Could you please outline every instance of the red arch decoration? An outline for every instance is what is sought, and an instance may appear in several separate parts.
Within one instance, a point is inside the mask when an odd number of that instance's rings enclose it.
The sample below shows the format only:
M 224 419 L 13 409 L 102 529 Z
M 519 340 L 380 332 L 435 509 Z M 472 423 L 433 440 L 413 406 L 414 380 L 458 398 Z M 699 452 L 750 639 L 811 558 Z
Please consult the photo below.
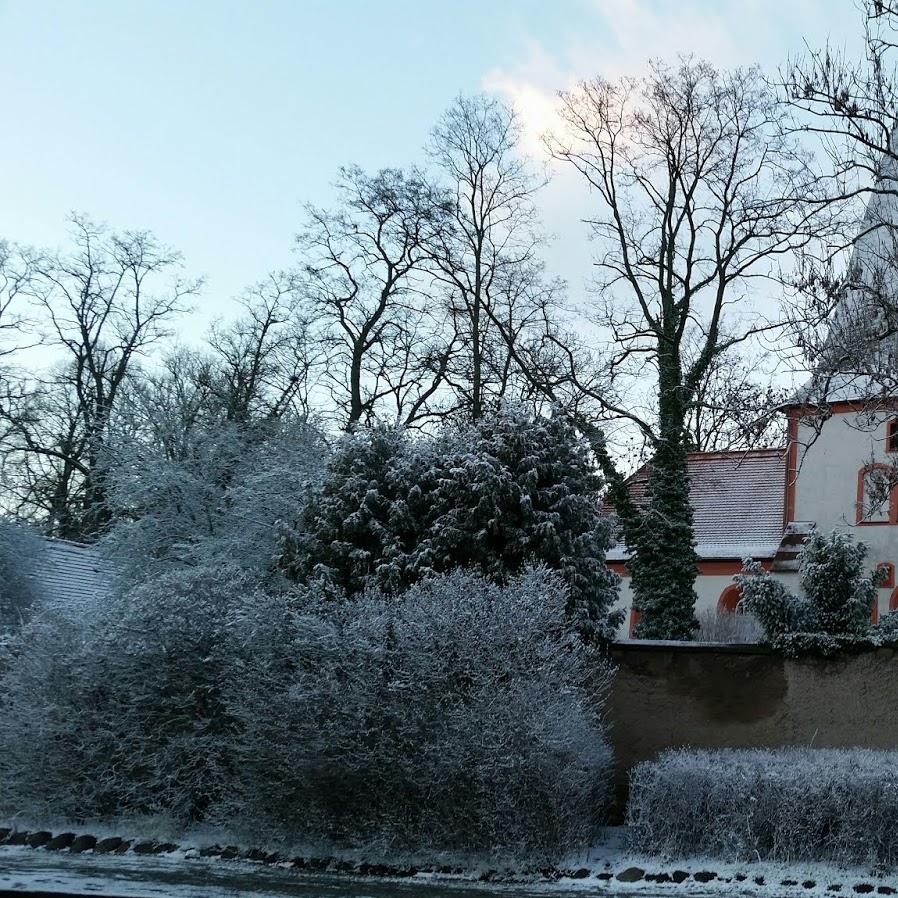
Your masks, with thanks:
M 741 590 L 737 585 L 733 584 L 725 588 L 718 599 L 717 608 L 717 613 L 735 613 L 742 596 Z
M 630 639 L 634 638 L 635 629 L 639 621 L 641 615 L 639 611 L 631 607 L 629 621 L 629 626 L 628 635 Z

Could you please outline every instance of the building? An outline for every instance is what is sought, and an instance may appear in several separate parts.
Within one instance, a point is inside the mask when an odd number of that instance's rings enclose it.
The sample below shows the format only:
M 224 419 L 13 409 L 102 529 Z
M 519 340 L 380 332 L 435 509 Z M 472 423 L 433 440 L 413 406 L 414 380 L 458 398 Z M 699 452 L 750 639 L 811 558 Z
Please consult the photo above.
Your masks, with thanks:
M 733 580 L 747 557 L 756 560 L 798 592 L 797 552 L 812 527 L 824 533 L 842 529 L 868 546 L 870 567 L 883 567 L 885 580 L 870 614 L 874 622 L 881 614 L 898 608 L 895 568 L 898 563 L 898 322 L 894 320 L 898 244 L 893 225 L 898 219 L 894 197 L 877 193 L 868 206 L 865 224 L 851 254 L 849 286 L 833 317 L 822 353 L 829 354 L 826 377 L 818 373 L 781 411 L 787 418 L 787 441 L 783 448 L 727 453 L 695 453 L 687 457 L 698 560 L 697 611 L 733 612 L 741 598 Z M 620 604 L 629 611 L 622 635 L 631 634 L 636 621 L 626 568 L 627 548 L 620 543 L 608 553 L 609 566 L 623 577 Z M 629 481 L 632 495 L 638 499 L 647 475 L 642 468 Z M 895 372 L 892 385 L 870 375 L 871 371 Z
M 797 590 L 797 552 L 810 529 L 850 531 L 854 538 L 868 545 L 870 566 L 885 566 L 887 577 L 871 616 L 898 609 L 895 568 L 898 563 L 898 489 L 894 488 L 894 462 L 898 460 L 898 411 L 872 410 L 862 397 L 830 402 L 825 419 L 817 409 L 796 402 L 782 409 L 788 420 L 788 442 L 784 448 L 731 453 L 693 453 L 689 457 L 690 494 L 694 511 L 696 547 L 698 557 L 697 610 L 714 609 L 722 613 L 734 611 L 740 597 L 733 580 L 746 557 L 760 561 L 765 568 Z M 626 570 L 627 547 L 619 544 L 608 553 L 609 566 L 622 576 L 621 601 L 629 610 L 632 602 Z M 637 496 L 646 473 L 641 469 L 631 480 L 631 491 Z M 625 626 L 630 633 L 637 617 L 630 611 Z

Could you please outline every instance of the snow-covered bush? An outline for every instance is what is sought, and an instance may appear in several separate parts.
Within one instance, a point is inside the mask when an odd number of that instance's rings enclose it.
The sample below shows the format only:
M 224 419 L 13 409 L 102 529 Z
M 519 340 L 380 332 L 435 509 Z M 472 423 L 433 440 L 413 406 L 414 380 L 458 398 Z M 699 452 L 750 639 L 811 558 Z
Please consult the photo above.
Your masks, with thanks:
M 746 561 L 742 573 L 735 578 L 742 591 L 744 609 L 759 620 L 768 641 L 790 654 L 811 650 L 834 651 L 870 639 L 870 608 L 876 597 L 876 576 L 872 573 L 865 575 L 863 564 L 867 551 L 865 544 L 852 542 L 849 536 L 837 531 L 826 537 L 815 531 L 810 534 L 799 555 L 801 585 L 804 597 L 796 597 L 756 562 Z
M 551 853 L 589 841 L 606 805 L 611 757 L 602 722 L 602 702 L 610 676 L 598 649 L 575 635 L 566 618 L 567 587 L 558 574 L 540 570 L 524 573 L 502 587 L 469 572 L 434 577 L 396 597 L 375 591 L 339 601 L 307 588 L 291 594 L 260 591 L 254 573 L 223 565 L 171 571 L 110 600 L 109 607 L 80 630 L 44 611 L 28 622 L 7 644 L 0 665 L 0 813 L 75 821 L 151 817 L 181 828 L 200 822 L 243 832 L 250 838 L 482 850 L 506 848 Z
M 44 547 L 40 537 L 24 525 L 11 519 L 0 517 L 0 636 L 21 626 L 39 597 L 39 590 L 33 575 Z
M 633 848 L 655 855 L 682 856 L 700 854 L 727 859 L 789 861 L 829 861 L 848 864 L 874 863 L 893 868 L 898 860 L 898 832 L 894 824 L 898 810 L 898 788 L 894 776 L 898 753 L 855 749 L 780 749 L 766 750 L 667 751 L 654 760 L 638 764 L 632 772 L 628 816 Z
M 757 619 L 751 614 L 746 612 L 732 613 L 721 613 L 713 608 L 705 610 L 697 615 L 699 627 L 695 634 L 694 638 L 696 642 L 739 644 L 757 644 L 763 636 L 763 631 Z
M 432 436 L 415 436 L 381 427 L 349 434 L 333 458 L 323 483 L 309 507 L 298 537 L 286 545 L 283 564 L 299 582 L 323 582 L 355 595 L 371 585 L 395 594 L 428 576 L 461 568 L 473 570 L 501 584 L 531 564 L 542 564 L 561 573 L 570 589 L 568 614 L 582 632 L 610 636 L 616 622 L 609 622 L 609 611 L 617 596 L 617 579 L 603 562 L 611 537 L 610 523 L 601 513 L 598 498 L 601 483 L 590 461 L 587 447 L 564 419 L 533 416 L 513 408 L 471 424 L 449 424 Z
M 112 601 L 102 616 L 82 631 L 47 614 L 35 616 L 10 646 L 0 689 L 0 810 L 79 819 L 159 814 L 179 824 L 204 818 L 221 802 L 235 773 L 232 759 L 234 722 L 226 710 L 225 695 L 241 673 L 228 625 L 232 604 L 254 605 L 257 596 L 248 575 L 234 568 L 214 567 L 166 573 Z
M 372 591 L 344 603 L 307 598 L 299 609 L 289 597 L 273 598 L 259 609 L 243 605 L 227 624 L 245 650 L 245 665 L 234 679 L 234 715 L 239 721 L 238 804 L 229 815 L 259 822 L 268 833 L 299 839 L 327 839 L 345 845 L 377 843 L 394 847 L 475 850 L 506 848 L 553 854 L 588 842 L 602 816 L 608 793 L 611 757 L 601 717 L 602 698 L 610 676 L 597 651 L 573 634 L 565 619 L 567 589 L 558 575 L 540 569 L 520 575 L 503 588 L 481 577 L 459 572 L 430 579 L 395 597 Z
M 254 572 L 262 580 L 276 570 L 282 533 L 295 529 L 310 491 L 321 475 L 328 454 L 322 435 L 306 422 L 276 419 L 247 423 L 208 421 L 180 431 L 176 447 L 155 439 L 121 439 L 110 455 L 107 482 L 109 510 L 115 522 L 102 544 L 128 585 L 171 570 L 226 562 Z

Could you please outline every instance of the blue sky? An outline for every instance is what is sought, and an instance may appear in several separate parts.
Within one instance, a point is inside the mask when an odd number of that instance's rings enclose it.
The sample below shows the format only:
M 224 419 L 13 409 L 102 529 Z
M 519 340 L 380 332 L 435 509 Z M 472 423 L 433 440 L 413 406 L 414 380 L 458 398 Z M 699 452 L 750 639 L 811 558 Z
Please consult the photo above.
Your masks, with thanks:
M 0 142 L 0 238 L 50 246 L 63 244 L 65 213 L 74 209 L 118 227 L 147 228 L 183 252 L 189 273 L 208 278 L 189 332 L 230 307 L 233 296 L 268 270 L 288 265 L 304 202 L 328 203 L 337 167 L 355 162 L 367 168 L 415 163 L 434 120 L 458 92 L 495 90 L 520 107 L 532 150 L 539 152 L 538 134 L 551 124 L 554 92 L 585 76 L 638 74 L 648 57 L 692 52 L 722 65 L 759 63 L 770 69 L 808 40 L 814 46 L 831 36 L 838 45 L 856 40 L 861 24 L 850 0 L 441 0 L 256 0 L 0 0 L 2 135 Z M 542 199 L 547 227 L 557 237 L 548 255 L 554 272 L 567 277 L 576 296 L 588 269 L 589 247 L 580 219 L 587 207 L 580 187 L 563 176 L 555 178 Z

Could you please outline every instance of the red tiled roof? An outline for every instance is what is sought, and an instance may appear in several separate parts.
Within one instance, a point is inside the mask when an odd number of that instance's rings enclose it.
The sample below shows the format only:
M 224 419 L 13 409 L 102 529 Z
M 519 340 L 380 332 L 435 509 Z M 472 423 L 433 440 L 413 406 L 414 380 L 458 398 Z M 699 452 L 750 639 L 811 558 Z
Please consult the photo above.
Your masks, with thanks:
M 696 550 L 700 559 L 773 558 L 782 540 L 785 493 L 785 448 L 728 453 L 691 453 L 688 458 L 691 503 L 693 507 Z M 638 501 L 644 491 L 648 471 L 643 467 L 629 479 L 631 492 Z M 624 561 L 628 554 L 626 547 L 620 544 L 608 552 L 608 561 Z

